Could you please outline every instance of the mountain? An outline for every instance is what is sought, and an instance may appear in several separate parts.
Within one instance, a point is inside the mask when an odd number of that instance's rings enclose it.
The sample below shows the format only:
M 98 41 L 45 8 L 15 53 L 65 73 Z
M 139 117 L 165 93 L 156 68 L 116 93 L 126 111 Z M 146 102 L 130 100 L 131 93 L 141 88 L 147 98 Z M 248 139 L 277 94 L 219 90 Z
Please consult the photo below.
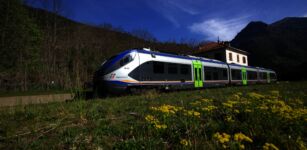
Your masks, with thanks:
M 306 57 L 307 55 L 307 18 L 292 17 L 288 17 L 276 22 L 271 24 L 267 24 L 262 22 L 251 22 L 242 30 L 241 30 L 231 42 L 232 46 L 242 49 L 250 53 L 249 60 L 249 65 L 259 66 L 269 68 L 276 70 L 278 74 L 278 78 L 281 80 L 300 80 L 307 79 L 306 69 L 307 61 Z
M 52 12 L 23 5 L 20 0 L 0 0 L 0 40 L 0 92 L 11 91 L 43 90 L 81 88 L 84 83 L 92 80 L 92 76 L 95 71 L 104 60 L 115 54 L 125 50 L 135 48 L 150 47 L 151 49 L 168 52 L 178 52 L 187 53 L 192 50 L 191 46 L 174 42 L 160 42 L 154 39 L 148 32 L 141 30 L 136 30 L 136 33 L 129 33 L 124 31 L 109 24 L 105 24 L 100 26 L 96 26 L 80 23 L 61 16 L 56 11 Z

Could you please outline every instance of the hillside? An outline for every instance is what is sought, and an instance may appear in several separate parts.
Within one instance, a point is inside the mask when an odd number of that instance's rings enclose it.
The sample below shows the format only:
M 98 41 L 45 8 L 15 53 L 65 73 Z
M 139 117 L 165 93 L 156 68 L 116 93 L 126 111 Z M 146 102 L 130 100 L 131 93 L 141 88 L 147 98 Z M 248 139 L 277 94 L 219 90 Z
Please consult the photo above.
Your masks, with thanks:
M 305 70 L 307 63 L 307 58 L 306 60 L 307 52 L 307 18 L 297 18 L 291 17 L 289 18 L 285 18 L 281 20 L 271 24 L 267 24 L 262 22 L 251 22 L 240 32 L 237 35 L 231 42 L 232 46 L 248 51 L 250 54 L 249 59 L 250 65 L 262 66 L 263 67 L 271 68 L 277 71 L 280 80 L 297 80 L 306 79 L 307 75 Z
M 1 1 L 1 17 L 3 20 L 0 25 L 1 32 L 0 55 L 1 53 L 0 66 L 0 92 L 11 91 L 43 90 L 81 88 L 84 83 L 92 80 L 93 73 L 104 60 L 113 55 L 124 50 L 134 48 L 148 47 L 162 51 L 168 51 L 187 52 L 193 48 L 185 44 L 179 44 L 172 42 L 160 42 L 150 37 L 146 32 L 138 34 L 144 36 L 135 36 L 118 28 L 113 27 L 109 24 L 102 25 L 101 27 L 97 27 L 76 22 L 51 12 L 22 5 L 18 0 L 11 1 Z

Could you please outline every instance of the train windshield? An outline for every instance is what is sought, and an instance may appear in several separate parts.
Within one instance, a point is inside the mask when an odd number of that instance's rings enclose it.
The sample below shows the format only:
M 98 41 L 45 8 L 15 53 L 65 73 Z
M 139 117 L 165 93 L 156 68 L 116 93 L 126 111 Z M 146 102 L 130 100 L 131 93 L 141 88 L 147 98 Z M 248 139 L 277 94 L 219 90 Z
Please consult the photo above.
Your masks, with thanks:
M 130 53 L 126 54 L 121 53 L 123 54 L 116 55 L 111 57 L 106 61 L 102 63 L 101 68 L 102 69 L 104 73 L 102 74 L 107 74 L 117 69 L 118 69 L 123 66 L 134 60 L 134 59 L 136 55 L 135 51 Z
M 101 63 L 101 67 L 102 66 L 108 62 L 112 61 L 114 58 L 118 56 L 119 55 L 114 55 L 112 56 L 106 60 L 105 60 Z

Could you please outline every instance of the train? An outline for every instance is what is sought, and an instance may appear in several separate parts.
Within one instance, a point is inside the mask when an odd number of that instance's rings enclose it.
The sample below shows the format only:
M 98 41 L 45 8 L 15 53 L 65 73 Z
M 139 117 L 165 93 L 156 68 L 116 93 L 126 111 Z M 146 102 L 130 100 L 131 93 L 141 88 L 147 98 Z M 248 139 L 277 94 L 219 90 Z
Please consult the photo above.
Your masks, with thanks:
M 147 48 L 140 48 L 138 49 L 133 49 L 124 51 L 104 61 L 95 73 L 93 77 L 93 86 L 95 93 L 101 96 L 107 94 L 120 94 L 147 89 L 169 90 L 186 89 L 198 89 L 202 88 L 235 85 L 247 85 L 263 83 L 272 83 L 278 81 L 275 70 L 258 67 L 248 66 L 244 66 L 237 64 L 223 62 L 218 60 L 195 56 L 158 52 L 160 51 L 154 51 Z

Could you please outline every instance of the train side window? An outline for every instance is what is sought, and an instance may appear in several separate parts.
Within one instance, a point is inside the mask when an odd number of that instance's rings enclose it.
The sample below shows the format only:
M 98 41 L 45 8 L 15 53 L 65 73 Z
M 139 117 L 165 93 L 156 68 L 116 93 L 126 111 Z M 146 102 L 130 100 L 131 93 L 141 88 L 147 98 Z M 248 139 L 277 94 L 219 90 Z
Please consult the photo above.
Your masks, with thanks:
M 277 79 L 276 76 L 276 74 L 274 73 L 270 73 L 270 78 L 273 79 Z
M 257 80 L 257 72 L 253 71 L 247 71 L 247 79 L 250 80 Z
M 212 72 L 209 70 L 205 70 L 205 80 L 212 80 Z
M 177 64 L 169 63 L 168 64 L 168 73 L 171 74 L 177 74 L 178 72 L 178 68 L 177 67 L 178 65 Z
M 241 80 L 242 78 L 241 74 L 241 70 L 233 69 L 231 70 L 232 80 Z
M 180 65 L 180 74 L 185 75 L 191 74 L 190 73 L 191 67 L 188 65 Z
M 227 80 L 228 78 L 227 69 L 224 69 L 222 70 L 223 74 L 223 80 Z
M 227 69 L 223 68 L 211 67 L 204 67 L 204 70 L 205 80 L 227 80 L 228 78 Z
M 212 67 L 204 67 L 204 70 L 205 80 L 213 80 L 212 75 Z
M 212 76 L 211 72 L 205 72 L 205 80 L 212 80 Z
M 215 71 L 213 73 L 213 80 L 219 80 L 218 73 L 219 72 Z
M 267 78 L 266 72 L 261 72 L 259 73 L 260 79 L 264 80 L 268 79 Z
M 164 64 L 165 63 L 161 62 L 154 61 L 153 64 L 153 73 L 158 74 L 163 74 L 164 72 Z
M 261 71 L 259 74 L 259 79 L 263 79 L 263 73 Z
M 263 79 L 267 79 L 267 75 L 266 74 L 268 73 L 263 72 Z

